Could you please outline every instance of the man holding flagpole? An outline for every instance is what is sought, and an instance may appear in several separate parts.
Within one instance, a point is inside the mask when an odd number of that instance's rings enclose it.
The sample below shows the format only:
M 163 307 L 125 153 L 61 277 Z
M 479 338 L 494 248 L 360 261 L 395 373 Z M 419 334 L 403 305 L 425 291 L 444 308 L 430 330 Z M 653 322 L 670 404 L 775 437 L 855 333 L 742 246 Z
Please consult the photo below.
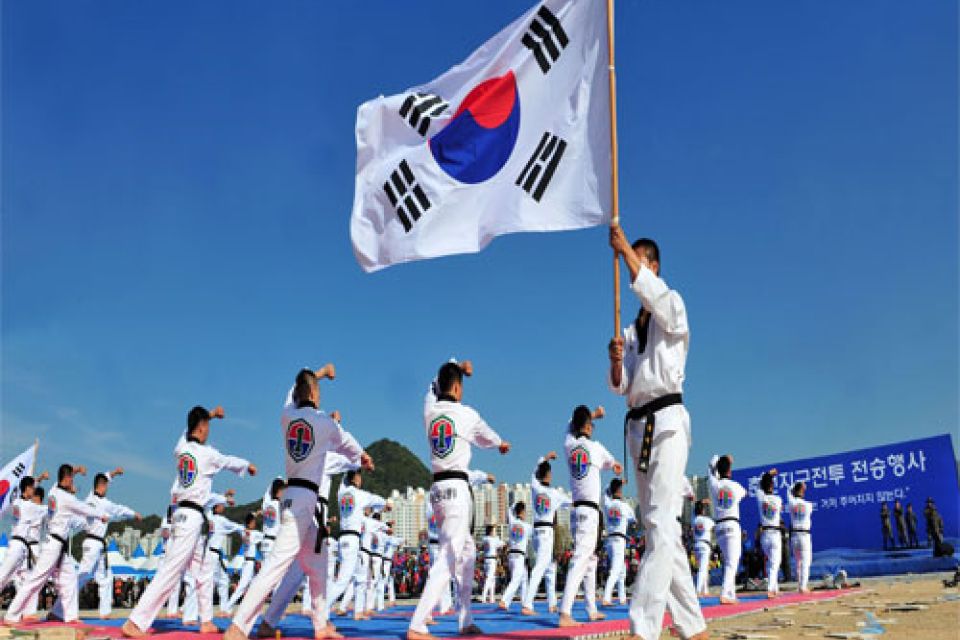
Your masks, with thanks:
M 683 638 L 699 640 L 707 637 L 706 626 L 693 584 L 677 518 L 683 500 L 675 487 L 682 486 L 691 439 L 689 415 L 682 403 L 682 387 L 689 340 L 689 328 L 683 299 L 660 278 L 660 257 L 658 245 L 650 239 L 640 239 L 631 246 L 618 223 L 610 228 L 610 244 L 618 256 L 622 256 L 631 275 L 632 289 L 642 304 L 634 322 L 609 343 L 609 385 L 614 392 L 627 397 L 626 435 L 637 476 L 638 505 L 646 538 L 646 547 L 635 583 L 629 613 L 633 639 L 654 640 L 660 636 L 668 596 L 672 596 L 671 609 L 674 625 Z

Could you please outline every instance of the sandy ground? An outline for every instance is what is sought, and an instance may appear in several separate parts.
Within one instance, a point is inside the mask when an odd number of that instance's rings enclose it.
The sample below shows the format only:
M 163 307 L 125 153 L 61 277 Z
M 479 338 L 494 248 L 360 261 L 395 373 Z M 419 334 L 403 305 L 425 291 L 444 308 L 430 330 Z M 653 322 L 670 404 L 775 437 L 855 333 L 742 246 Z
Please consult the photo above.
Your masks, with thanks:
M 709 622 L 710 638 L 776 639 L 783 640 L 838 637 L 861 638 L 876 638 L 880 640 L 960 640 L 960 591 L 956 588 L 946 589 L 941 581 L 951 574 L 928 575 L 865 580 L 859 593 L 828 602 L 820 602 L 777 608 L 774 603 L 766 610 L 726 619 Z M 866 624 L 868 611 L 874 615 L 882 628 L 882 634 L 868 634 Z M 903 605 L 917 609 L 910 611 L 894 610 Z M 670 638 L 669 633 L 665 631 L 660 638 Z

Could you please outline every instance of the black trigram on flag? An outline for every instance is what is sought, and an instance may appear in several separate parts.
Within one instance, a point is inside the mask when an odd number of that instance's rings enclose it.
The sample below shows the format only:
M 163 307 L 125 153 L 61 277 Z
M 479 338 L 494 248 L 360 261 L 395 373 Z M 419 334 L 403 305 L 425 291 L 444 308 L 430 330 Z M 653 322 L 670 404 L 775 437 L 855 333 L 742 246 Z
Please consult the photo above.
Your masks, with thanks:
M 567 144 L 564 140 L 546 131 L 541 138 L 539 143 L 515 183 L 532 196 L 535 201 L 539 202 L 544 192 L 548 186 L 564 153 Z
M 25 470 L 26 469 L 25 465 L 21 462 L 19 462 L 12 472 L 12 476 L 19 479 Z
M 432 119 L 440 115 L 449 107 L 448 103 L 438 96 L 430 94 L 416 93 L 408 96 L 401 106 L 399 113 L 421 136 L 425 136 L 429 128 Z
M 421 217 L 422 213 L 428 210 L 431 206 L 430 202 L 422 188 L 417 184 L 414 176 L 407 162 L 402 160 L 398 169 L 392 172 L 389 179 L 384 183 L 383 188 L 392 205 L 394 206 L 406 232 L 410 232 L 415 222 Z
M 552 12 L 545 6 L 541 6 L 530 25 L 529 30 L 521 39 L 522 43 L 531 50 L 544 74 L 550 70 L 552 63 L 556 62 L 569 40 L 560 22 Z

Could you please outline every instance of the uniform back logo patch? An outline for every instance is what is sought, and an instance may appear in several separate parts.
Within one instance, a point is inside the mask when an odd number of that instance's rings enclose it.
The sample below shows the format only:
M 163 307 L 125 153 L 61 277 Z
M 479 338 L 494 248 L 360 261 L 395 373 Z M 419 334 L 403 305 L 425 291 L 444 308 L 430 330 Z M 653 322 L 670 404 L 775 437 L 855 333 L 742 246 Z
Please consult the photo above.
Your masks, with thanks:
M 271 505 L 264 510 L 263 515 L 264 526 L 268 528 L 272 527 L 276 524 L 277 518 L 277 512 L 275 507 Z
M 721 488 L 717 493 L 717 503 L 719 508 L 724 509 L 731 509 L 734 505 L 734 496 L 732 490 L 725 488 Z
M 770 519 L 775 517 L 778 513 L 778 509 L 776 504 L 773 500 L 768 500 L 763 502 L 762 511 L 764 518 Z
M 441 415 L 433 420 L 430 425 L 429 437 L 432 454 L 439 458 L 445 458 L 454 450 L 456 442 L 456 434 L 454 421 L 446 415 Z
M 584 446 L 577 446 L 570 451 L 569 458 L 570 475 L 579 480 L 584 478 L 587 474 L 590 468 L 590 457 L 589 452 Z
M 703 524 L 698 522 L 695 526 L 695 532 L 697 536 L 701 536 L 705 533 L 705 528 Z
M 546 494 L 539 494 L 536 498 L 534 504 L 534 510 L 538 516 L 544 516 L 548 514 L 551 508 L 551 502 L 549 496 Z
M 355 507 L 354 495 L 348 493 L 340 498 L 340 504 L 341 520 L 349 518 L 353 514 Z
M 289 423 L 286 432 L 286 441 L 288 453 L 292 460 L 299 463 L 306 459 L 312 450 L 314 445 L 314 431 L 312 425 L 306 421 L 301 419 L 296 419 Z
M 622 514 L 620 509 L 616 507 L 611 507 L 607 512 L 607 517 L 609 525 L 613 527 L 617 527 L 620 525 L 622 518 Z
M 51 515 L 54 514 L 57 508 L 57 504 L 55 496 L 51 495 L 48 499 L 48 511 Z
M 196 479 L 198 474 L 197 461 L 190 453 L 183 453 L 178 457 L 177 464 L 178 481 L 181 487 L 186 488 L 192 486 Z
M 802 518 L 806 516 L 806 510 L 805 505 L 801 504 L 795 504 L 792 509 L 792 514 L 794 518 Z
M 516 524 L 511 527 L 510 532 L 510 541 L 515 544 L 518 544 L 522 542 L 524 535 L 524 529 L 520 524 Z

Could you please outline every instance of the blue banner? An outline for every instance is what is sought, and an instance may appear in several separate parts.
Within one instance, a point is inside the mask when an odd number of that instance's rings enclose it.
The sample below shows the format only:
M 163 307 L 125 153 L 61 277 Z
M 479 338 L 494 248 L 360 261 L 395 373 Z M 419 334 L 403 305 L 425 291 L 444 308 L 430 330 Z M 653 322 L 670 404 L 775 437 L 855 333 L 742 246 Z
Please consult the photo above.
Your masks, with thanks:
M 734 470 L 733 477 L 749 491 L 740 506 L 742 529 L 752 536 L 759 522 L 758 506 L 755 498 L 760 476 L 774 466 L 779 472 L 776 480 L 777 494 L 784 499 L 785 523 L 789 526 L 787 495 L 795 482 L 802 481 L 807 485 L 806 499 L 815 505 L 812 522 L 814 550 L 841 548 L 880 549 L 883 545 L 881 522 L 881 505 L 887 503 L 893 535 L 897 537 L 897 522 L 894 513 L 894 502 L 899 500 L 905 512 L 909 503 L 917 516 L 917 535 L 922 545 L 927 541 L 925 510 L 928 498 L 932 498 L 944 524 L 945 538 L 960 538 L 960 489 L 958 485 L 957 465 L 950 434 L 837 454 Z

